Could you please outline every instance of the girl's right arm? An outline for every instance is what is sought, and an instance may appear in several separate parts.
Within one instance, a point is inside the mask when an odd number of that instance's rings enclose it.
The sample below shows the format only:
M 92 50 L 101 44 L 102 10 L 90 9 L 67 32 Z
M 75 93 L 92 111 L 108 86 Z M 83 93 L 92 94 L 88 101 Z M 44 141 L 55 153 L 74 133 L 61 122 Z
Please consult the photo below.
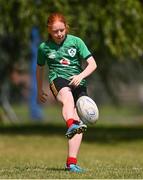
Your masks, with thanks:
M 40 66 L 38 64 L 36 68 L 36 72 L 37 86 L 37 98 L 39 103 L 45 103 L 47 101 L 47 97 L 48 95 L 44 92 L 43 88 L 44 76 L 44 66 Z

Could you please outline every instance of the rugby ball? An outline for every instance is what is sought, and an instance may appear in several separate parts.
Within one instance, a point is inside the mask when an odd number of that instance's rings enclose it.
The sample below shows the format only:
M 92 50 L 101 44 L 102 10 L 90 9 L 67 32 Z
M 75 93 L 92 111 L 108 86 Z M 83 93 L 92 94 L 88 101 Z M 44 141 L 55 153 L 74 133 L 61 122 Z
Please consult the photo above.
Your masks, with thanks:
M 95 102 L 90 97 L 86 96 L 82 96 L 77 100 L 76 104 L 77 112 L 81 120 L 86 124 L 92 124 L 96 122 L 98 120 L 99 116 L 99 111 L 97 106 Z

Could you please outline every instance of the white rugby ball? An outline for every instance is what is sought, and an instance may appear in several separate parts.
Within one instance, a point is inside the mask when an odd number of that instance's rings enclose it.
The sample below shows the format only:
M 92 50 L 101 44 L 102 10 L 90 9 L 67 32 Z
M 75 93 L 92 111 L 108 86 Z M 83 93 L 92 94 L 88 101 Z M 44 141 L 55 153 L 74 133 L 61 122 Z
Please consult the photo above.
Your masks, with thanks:
M 98 120 L 99 116 L 99 111 L 97 106 L 95 102 L 90 97 L 86 96 L 82 96 L 77 100 L 76 105 L 77 111 L 80 118 L 85 124 L 92 124 L 96 122 Z

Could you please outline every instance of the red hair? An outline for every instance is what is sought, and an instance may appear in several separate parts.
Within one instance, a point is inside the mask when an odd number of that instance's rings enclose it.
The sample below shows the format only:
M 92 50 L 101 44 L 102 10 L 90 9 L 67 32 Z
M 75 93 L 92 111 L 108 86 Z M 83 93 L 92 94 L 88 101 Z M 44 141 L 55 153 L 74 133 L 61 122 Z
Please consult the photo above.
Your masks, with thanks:
M 70 31 L 69 30 L 69 27 L 65 18 L 61 13 L 53 13 L 48 17 L 47 24 L 48 30 L 50 30 L 54 22 L 59 21 L 63 23 L 64 23 L 64 24 L 66 28 L 66 32 Z

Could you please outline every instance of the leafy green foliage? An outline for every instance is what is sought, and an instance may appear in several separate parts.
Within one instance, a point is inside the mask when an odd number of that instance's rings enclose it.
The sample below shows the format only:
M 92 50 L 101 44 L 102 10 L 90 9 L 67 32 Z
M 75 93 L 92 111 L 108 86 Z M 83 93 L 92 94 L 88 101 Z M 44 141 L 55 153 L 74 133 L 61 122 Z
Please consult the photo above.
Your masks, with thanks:
M 46 22 L 49 14 L 56 11 L 61 12 L 65 15 L 71 28 L 71 33 L 80 36 L 86 43 L 91 50 L 97 61 L 99 72 L 98 74 L 106 87 L 108 91 L 113 91 L 111 88 L 109 79 L 114 78 L 110 76 L 112 67 L 119 63 L 123 63 L 126 61 L 136 60 L 138 63 L 142 63 L 143 45 L 143 38 L 142 34 L 143 20 L 143 5 L 141 1 L 123 0 L 118 1 L 102 0 L 79 1 L 75 0 L 61 0 L 57 1 L 49 0 L 10 0 L 12 1 L 4 0 L 6 1 L 0 0 L 0 54 L 0 58 L 3 62 L 0 68 L 0 72 L 4 73 L 4 77 L 8 75 L 4 70 L 12 67 L 14 61 L 18 61 L 23 58 L 26 59 L 30 52 L 29 47 L 31 28 L 35 25 L 39 27 L 41 33 L 42 39 L 47 39 L 47 33 Z M 113 74 L 119 77 L 118 73 Z
M 0 17 L 1 28 L 0 26 L 0 34 L 3 36 L 7 36 L 7 34 L 11 34 L 12 36 L 17 37 L 20 42 L 22 37 L 22 43 L 29 43 L 29 36 L 31 28 L 34 24 L 38 25 L 42 32 L 42 35 L 45 36 L 46 30 L 46 20 L 49 14 L 52 12 L 58 11 L 64 13 L 70 22 L 71 27 L 75 27 L 77 32 L 83 39 L 87 38 L 88 43 L 89 43 L 93 50 L 100 51 L 105 47 L 110 54 L 120 58 L 125 56 L 129 57 L 136 57 L 142 55 L 142 51 L 143 47 L 142 43 L 143 39 L 142 33 L 143 21 L 143 13 L 142 4 L 138 1 L 125 0 L 115 1 L 96 0 L 96 2 L 92 0 L 88 2 L 80 1 L 71 0 L 69 1 L 55 1 L 54 4 L 52 0 L 46 1 L 35 1 L 31 0 L 27 1 L 22 0 L 20 1 L 13 0 L 9 1 L 1 1 L 0 2 L 1 6 Z

